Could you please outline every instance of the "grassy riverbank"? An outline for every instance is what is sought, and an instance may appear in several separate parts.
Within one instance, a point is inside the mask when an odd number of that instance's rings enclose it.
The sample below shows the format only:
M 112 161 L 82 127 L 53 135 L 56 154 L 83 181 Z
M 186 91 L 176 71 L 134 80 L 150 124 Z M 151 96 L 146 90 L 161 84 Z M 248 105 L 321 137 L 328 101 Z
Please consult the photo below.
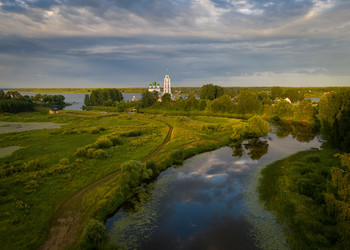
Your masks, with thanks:
M 331 167 L 340 165 L 339 160 L 333 156 L 337 151 L 327 147 L 319 151 L 307 151 L 301 152 L 271 164 L 262 170 L 262 176 L 259 186 L 259 196 L 269 210 L 273 212 L 277 219 L 283 226 L 289 242 L 291 249 L 320 249 L 324 248 L 331 249 L 344 249 L 340 238 L 337 234 L 337 230 L 336 219 L 327 212 L 324 195 L 330 187 L 331 171 Z
M 232 125 L 240 121 L 235 119 L 195 116 L 197 117 L 177 117 L 141 114 L 111 113 L 104 114 L 92 111 L 63 111 L 56 115 L 50 115 L 37 113 L 9 114 L 3 114 L 1 120 L 10 122 L 52 122 L 64 124 L 61 128 L 49 130 L 36 130 L 17 133 L 9 133 L 0 135 L 0 147 L 17 146 L 23 147 L 9 156 L 0 159 L 0 171 L 1 175 L 0 184 L 1 199 L 0 206 L 0 237 L 3 249 L 30 249 L 37 248 L 46 241 L 52 228 L 59 228 L 58 221 L 63 221 L 65 225 L 72 225 L 68 239 L 59 238 L 74 248 L 89 218 L 98 216 L 102 217 L 122 203 L 123 199 L 114 195 L 118 193 L 127 196 L 127 190 L 121 190 L 123 181 L 123 175 L 119 174 L 121 164 L 129 159 L 151 161 L 161 170 L 169 166 L 176 155 L 180 154 L 180 160 L 195 154 L 225 145 L 231 132 Z M 87 148 L 94 144 L 94 151 L 86 155 L 77 154 L 79 148 Z M 115 144 L 106 146 L 101 141 L 105 138 L 115 139 Z M 168 141 L 164 144 L 169 131 L 169 125 L 173 128 Z M 56 235 L 65 234 L 62 228 Z M 46 245 L 47 249 L 53 245 Z

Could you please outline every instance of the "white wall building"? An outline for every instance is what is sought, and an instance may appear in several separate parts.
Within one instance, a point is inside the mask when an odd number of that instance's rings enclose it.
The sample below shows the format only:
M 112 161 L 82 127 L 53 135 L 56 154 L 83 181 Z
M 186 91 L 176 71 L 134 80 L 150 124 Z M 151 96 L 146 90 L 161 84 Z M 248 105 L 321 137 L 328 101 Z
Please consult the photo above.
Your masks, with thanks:
M 168 73 L 165 75 L 164 82 L 164 93 L 167 93 L 171 95 L 171 81 L 169 76 Z

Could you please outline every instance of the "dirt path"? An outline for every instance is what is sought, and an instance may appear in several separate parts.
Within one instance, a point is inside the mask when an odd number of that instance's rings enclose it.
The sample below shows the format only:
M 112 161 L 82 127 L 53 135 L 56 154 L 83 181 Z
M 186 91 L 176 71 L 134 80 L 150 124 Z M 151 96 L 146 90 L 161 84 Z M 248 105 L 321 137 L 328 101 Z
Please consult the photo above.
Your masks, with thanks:
M 100 185 L 104 184 L 113 179 L 120 177 L 120 171 L 115 171 L 93 183 L 87 186 L 78 192 L 74 195 L 66 202 L 61 205 L 56 211 L 52 217 L 50 224 L 50 232 L 48 240 L 38 249 L 48 250 L 65 249 L 72 245 L 78 241 L 79 234 L 85 226 L 87 222 L 81 220 L 82 216 L 89 211 L 89 208 L 83 208 L 81 202 L 86 194 L 87 194 Z M 152 152 L 141 160 L 141 161 L 145 162 L 154 157 L 159 151 L 163 149 L 166 144 L 170 141 L 173 130 L 172 126 L 164 122 L 169 128 L 167 135 L 161 145 L 159 146 Z

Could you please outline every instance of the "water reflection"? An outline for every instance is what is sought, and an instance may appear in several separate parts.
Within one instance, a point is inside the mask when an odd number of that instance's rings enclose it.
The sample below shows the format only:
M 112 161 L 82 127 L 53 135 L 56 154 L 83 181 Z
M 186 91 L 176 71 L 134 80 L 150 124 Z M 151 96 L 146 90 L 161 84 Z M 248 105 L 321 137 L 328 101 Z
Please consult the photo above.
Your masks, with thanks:
M 273 216 L 258 203 L 256 192 L 256 186 L 260 171 L 267 163 L 280 159 L 296 152 L 321 146 L 317 139 L 313 139 L 308 142 L 298 141 L 301 137 L 289 135 L 282 138 L 274 134 L 264 138 L 248 140 L 231 148 L 227 147 L 215 151 L 202 154 L 185 161 L 181 168 L 171 168 L 161 174 L 154 186 L 154 190 L 150 188 L 146 195 L 140 190 L 141 197 L 134 198 L 132 209 L 127 206 L 118 211 L 115 216 L 107 220 L 106 229 L 113 243 L 131 249 L 252 249 L 269 246 L 278 249 L 287 248 L 286 241 L 279 226 L 275 221 Z M 150 192 L 153 196 L 148 200 Z M 141 205 L 136 205 L 139 200 Z
M 296 139 L 300 142 L 308 142 L 312 140 L 315 136 L 317 132 L 317 131 L 314 127 L 304 123 L 290 122 L 280 122 L 275 124 L 276 134 L 279 138 L 283 138 L 289 136 L 287 135 L 292 135 L 292 137 Z

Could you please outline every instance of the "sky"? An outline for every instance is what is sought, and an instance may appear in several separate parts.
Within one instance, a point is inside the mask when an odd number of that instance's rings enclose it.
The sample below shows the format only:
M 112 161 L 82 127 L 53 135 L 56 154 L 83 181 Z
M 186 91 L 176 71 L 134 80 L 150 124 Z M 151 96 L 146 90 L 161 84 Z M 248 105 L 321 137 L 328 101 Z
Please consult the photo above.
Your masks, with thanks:
M 153 80 L 162 83 L 168 69 L 173 86 L 199 86 L 210 83 L 227 86 L 350 86 L 350 0 L 147 0 L 0 0 L 0 88 L 67 87 L 81 88 L 86 87 L 145 87 Z

